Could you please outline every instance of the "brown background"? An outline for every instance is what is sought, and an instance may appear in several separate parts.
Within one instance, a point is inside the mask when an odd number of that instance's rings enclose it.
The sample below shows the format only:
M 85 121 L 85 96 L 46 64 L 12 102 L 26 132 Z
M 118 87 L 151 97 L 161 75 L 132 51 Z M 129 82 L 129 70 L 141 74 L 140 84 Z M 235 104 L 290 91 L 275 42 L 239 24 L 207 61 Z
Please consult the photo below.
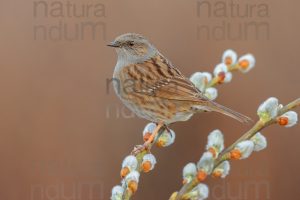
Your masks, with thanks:
M 103 3 L 105 7 L 105 17 L 92 16 L 79 18 L 73 17 L 33 17 L 33 1 L 17 1 L 1 0 L 0 5 L 0 84 L 0 116 L 1 128 L 0 151 L 0 200 L 58 200 L 71 199 L 90 200 L 109 199 L 111 188 L 120 181 L 119 176 L 120 165 L 123 159 L 131 150 L 134 144 L 142 143 L 141 133 L 146 121 L 132 117 L 126 118 L 129 111 L 117 118 L 114 110 L 108 118 L 106 112 L 108 107 L 120 109 L 122 105 L 111 90 L 109 95 L 106 91 L 106 79 L 111 77 L 116 60 L 115 52 L 104 45 L 118 35 L 127 32 L 137 32 L 146 35 L 184 74 L 189 75 L 196 71 L 212 71 L 215 64 L 219 62 L 223 51 L 228 48 L 233 48 L 240 54 L 251 52 L 257 57 L 257 67 L 248 74 L 235 73 L 232 83 L 220 86 L 218 102 L 256 119 L 256 109 L 261 102 L 271 96 L 277 96 L 284 105 L 299 96 L 299 52 L 300 48 L 299 1 L 244 1 L 240 5 L 243 11 L 245 4 L 257 5 L 265 3 L 269 10 L 269 17 L 259 17 L 253 10 L 253 17 L 236 18 L 197 17 L 196 6 L 197 1 L 170 0 L 160 1 L 123 0 L 119 1 L 73 1 L 77 7 L 91 3 Z M 210 199 L 294 199 L 300 196 L 299 156 L 300 152 L 299 139 L 299 126 L 289 129 L 273 126 L 264 131 L 268 139 L 268 148 L 244 161 L 232 163 L 232 170 L 225 182 L 212 179 L 207 180 L 211 190 Z M 195 116 L 188 122 L 172 125 L 177 134 L 176 143 L 169 148 L 152 150 L 159 161 L 154 171 L 146 175 L 142 175 L 140 186 L 135 199 L 151 200 L 156 199 L 167 199 L 171 193 L 181 187 L 181 169 L 188 162 L 198 160 L 204 149 L 208 133 L 215 128 L 221 129 L 225 134 L 227 146 L 250 127 L 220 115 L 211 113 Z M 106 26 L 106 38 L 102 35 L 94 40 L 88 37 L 81 40 L 67 41 L 63 39 L 58 41 L 34 39 L 33 26 L 40 24 L 47 26 L 57 24 L 60 20 L 72 28 L 74 24 L 84 21 L 102 21 Z M 196 38 L 197 25 L 206 24 L 213 26 L 220 24 L 223 20 L 236 27 L 241 23 L 252 21 L 256 23 L 263 21 L 270 25 L 269 38 L 254 39 L 254 34 L 250 33 L 251 38 L 234 40 L 228 38 L 218 41 L 214 39 L 206 40 Z M 89 196 L 85 187 L 87 182 L 97 189 Z

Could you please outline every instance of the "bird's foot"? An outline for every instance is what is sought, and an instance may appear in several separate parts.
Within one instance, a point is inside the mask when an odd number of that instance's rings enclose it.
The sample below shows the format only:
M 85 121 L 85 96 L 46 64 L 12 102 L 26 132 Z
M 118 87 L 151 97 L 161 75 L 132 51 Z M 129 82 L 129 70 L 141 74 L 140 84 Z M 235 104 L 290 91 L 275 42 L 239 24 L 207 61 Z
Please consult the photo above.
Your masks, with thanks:
M 146 142 L 142 145 L 136 145 L 131 153 L 131 155 L 134 155 L 135 156 L 140 153 L 144 151 L 150 151 L 151 147 L 151 143 L 148 143 L 148 141 Z
M 172 132 L 170 128 L 166 125 L 164 125 L 164 127 L 167 132 L 170 136 L 171 138 L 175 136 L 172 135 Z
M 131 155 L 134 155 L 135 156 L 140 153 L 146 150 L 146 151 L 150 152 L 151 146 L 157 135 L 160 129 L 160 128 L 164 126 L 164 123 L 161 122 L 157 124 L 157 126 L 146 142 L 142 145 L 139 145 L 135 146 L 135 147 L 131 153 Z

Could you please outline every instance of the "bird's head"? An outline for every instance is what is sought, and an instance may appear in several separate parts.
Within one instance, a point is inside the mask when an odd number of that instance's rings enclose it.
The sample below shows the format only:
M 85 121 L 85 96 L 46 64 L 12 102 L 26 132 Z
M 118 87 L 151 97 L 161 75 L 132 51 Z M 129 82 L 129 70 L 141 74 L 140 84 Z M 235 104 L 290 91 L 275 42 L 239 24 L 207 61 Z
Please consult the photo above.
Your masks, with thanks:
M 114 48 L 115 48 L 118 55 L 118 59 L 123 59 L 124 61 L 131 62 L 142 62 L 155 55 L 157 51 L 156 49 L 146 38 L 139 34 L 133 33 L 127 33 L 117 37 L 114 41 L 107 45 Z

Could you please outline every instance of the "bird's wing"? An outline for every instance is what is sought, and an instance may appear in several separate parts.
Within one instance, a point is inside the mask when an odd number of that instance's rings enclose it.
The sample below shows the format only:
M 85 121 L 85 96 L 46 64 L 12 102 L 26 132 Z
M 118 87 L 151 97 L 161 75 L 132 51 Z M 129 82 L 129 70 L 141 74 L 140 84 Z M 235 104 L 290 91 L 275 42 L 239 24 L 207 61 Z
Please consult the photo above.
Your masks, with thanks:
M 194 101 L 199 102 L 199 100 L 204 100 L 206 99 L 196 87 L 187 79 L 180 77 L 174 77 L 172 78 L 159 81 L 150 89 L 149 90 L 148 95 L 150 95 L 162 98 L 171 100 L 186 101 Z
M 123 68 L 123 74 L 127 74 L 128 79 L 132 80 L 134 89 L 132 91 L 146 95 L 151 96 L 157 97 L 170 100 L 187 101 L 193 101 L 197 102 L 201 101 L 207 101 L 208 99 L 196 88 L 192 82 L 183 75 L 177 68 L 173 67 L 171 63 L 160 54 L 142 63 L 140 63 L 129 65 Z

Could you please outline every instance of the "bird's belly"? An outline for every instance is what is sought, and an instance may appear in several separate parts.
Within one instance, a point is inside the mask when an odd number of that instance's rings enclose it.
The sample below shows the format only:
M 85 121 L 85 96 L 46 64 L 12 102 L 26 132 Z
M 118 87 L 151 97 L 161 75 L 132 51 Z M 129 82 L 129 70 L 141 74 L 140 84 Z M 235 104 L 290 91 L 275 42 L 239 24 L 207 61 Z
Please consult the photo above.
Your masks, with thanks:
M 187 112 L 179 112 L 177 113 L 170 119 L 166 121 L 166 124 L 169 124 L 180 121 L 186 121 L 190 119 L 193 115 L 193 113 Z

